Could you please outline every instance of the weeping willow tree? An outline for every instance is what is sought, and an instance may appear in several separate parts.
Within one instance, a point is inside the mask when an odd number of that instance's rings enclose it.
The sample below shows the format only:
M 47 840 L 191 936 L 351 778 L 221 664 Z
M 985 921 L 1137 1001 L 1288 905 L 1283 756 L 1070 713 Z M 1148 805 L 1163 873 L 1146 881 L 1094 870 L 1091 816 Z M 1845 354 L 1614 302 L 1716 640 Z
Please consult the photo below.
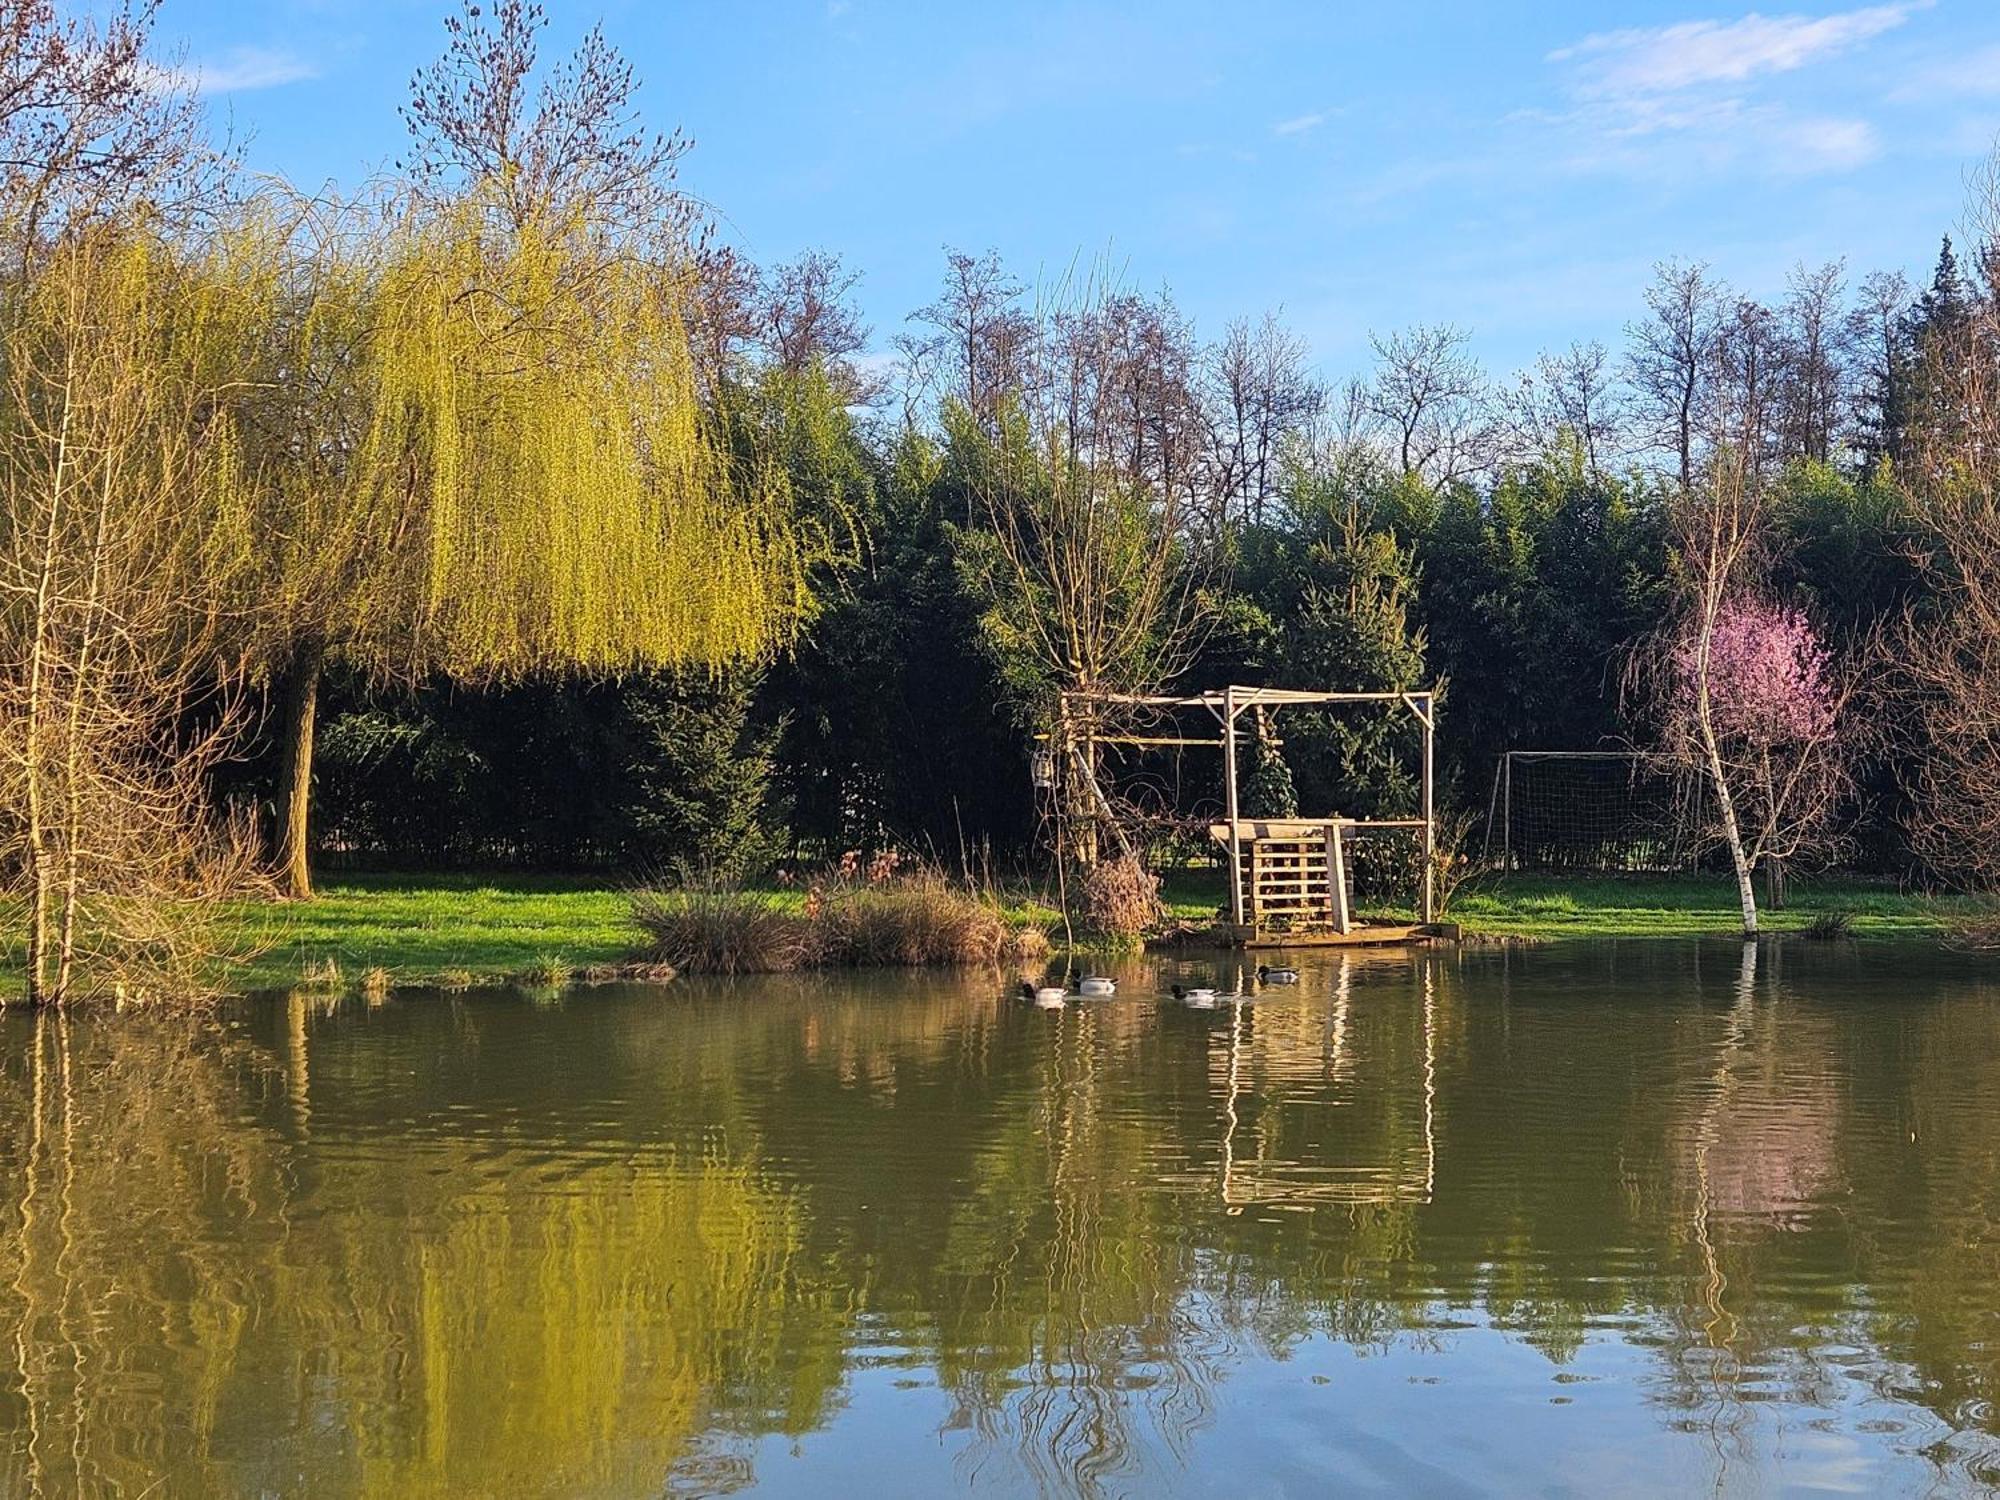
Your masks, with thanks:
M 282 680 L 283 764 L 278 828 L 282 879 L 294 895 L 310 893 L 307 828 L 318 682 L 330 657 L 382 674 L 487 683 L 530 674 L 717 667 L 759 658 L 790 639 L 809 610 L 817 541 L 793 509 L 783 469 L 728 453 L 697 379 L 687 319 L 698 277 L 695 238 L 664 185 L 680 146 L 636 136 L 628 126 L 631 73 L 595 32 L 543 88 L 537 114 L 522 117 L 539 13 L 505 3 L 456 20 L 445 60 L 420 79 L 408 114 L 421 149 L 407 186 L 345 216 L 305 206 L 293 223 L 304 250 L 287 333 L 275 350 L 288 390 L 268 431 L 286 474 L 272 489 L 270 549 L 289 621 L 265 651 Z

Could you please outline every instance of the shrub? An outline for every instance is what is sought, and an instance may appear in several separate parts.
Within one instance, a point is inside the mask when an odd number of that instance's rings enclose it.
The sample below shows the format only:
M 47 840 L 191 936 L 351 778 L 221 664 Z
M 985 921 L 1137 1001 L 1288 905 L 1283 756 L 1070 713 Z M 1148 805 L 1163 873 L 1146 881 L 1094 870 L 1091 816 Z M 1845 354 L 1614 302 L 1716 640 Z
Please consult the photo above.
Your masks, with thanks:
M 736 888 L 704 878 L 671 890 L 641 889 L 632 898 L 633 921 L 649 936 L 651 956 L 684 973 L 721 974 L 785 972 L 811 965 L 818 958 L 812 920 L 768 893 Z
M 1081 890 L 1084 924 L 1100 934 L 1122 937 L 1137 937 L 1157 927 L 1165 917 L 1165 908 L 1159 896 L 1159 878 L 1147 869 L 1135 854 L 1098 862 L 1084 873 Z
M 839 888 L 824 900 L 818 919 L 822 962 L 869 966 L 972 965 L 997 963 L 1008 954 L 1011 933 L 999 912 L 990 902 L 954 887 L 937 874 L 928 873 L 864 886 Z
M 1834 940 L 1849 937 L 1852 932 L 1853 919 L 1849 912 L 1842 910 L 1828 910 L 1817 913 L 1801 929 L 1805 937 L 1818 940 Z
M 990 964 L 1046 950 L 1046 936 L 1035 929 L 1012 930 L 994 902 L 927 869 L 901 875 L 878 859 L 865 876 L 855 862 L 810 885 L 801 905 L 771 893 L 737 888 L 709 879 L 692 879 L 677 889 L 643 889 L 633 896 L 633 918 L 650 939 L 650 957 L 685 973 L 726 974 L 783 972 L 814 966 L 964 966 Z

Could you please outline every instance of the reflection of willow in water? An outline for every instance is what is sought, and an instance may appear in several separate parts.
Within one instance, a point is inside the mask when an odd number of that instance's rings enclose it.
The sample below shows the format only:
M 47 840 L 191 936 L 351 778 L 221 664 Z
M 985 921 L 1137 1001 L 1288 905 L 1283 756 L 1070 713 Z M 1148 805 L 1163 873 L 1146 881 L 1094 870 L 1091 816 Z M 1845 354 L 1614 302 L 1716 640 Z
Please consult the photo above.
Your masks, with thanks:
M 1561 1368 L 1587 1343 L 1616 1343 L 1665 1422 L 1761 1442 L 1772 1396 L 1836 1407 L 1855 1390 L 1894 1400 L 1896 1417 L 1968 1446 L 1990 1429 L 2000 1370 L 1990 1288 L 2000 1280 L 2000 1005 L 1852 1006 L 1810 999 L 1817 953 L 1766 952 L 1750 976 L 1732 950 L 1718 985 L 1711 950 L 1565 962 L 1483 954 L 1326 962 L 1246 1008 L 1201 1013 L 1137 998 L 1050 1015 L 1006 1003 L 992 981 L 837 976 L 746 993 L 688 984 L 664 996 L 600 992 L 562 1008 L 433 999 L 323 1015 L 284 1005 L 211 1026 L 0 1017 L 0 1494 L 209 1493 L 365 1494 L 714 1492 L 750 1478 L 760 1435 L 804 1433 L 934 1372 L 962 1476 L 1027 1490 L 1142 1490 L 1208 1435 L 1235 1371 L 1313 1340 L 1490 1356 L 1497 1337 L 1532 1345 Z
M 0 1326 L 7 1329 L 0 1491 L 10 1494 L 144 1493 L 165 1475 L 168 1493 L 288 1493 L 308 1473 L 316 1495 L 518 1494 L 538 1480 L 552 1493 L 653 1491 L 677 1463 L 704 1462 L 696 1438 L 717 1431 L 804 1430 L 819 1423 L 839 1369 L 835 1302 L 797 1279 L 798 1204 L 749 1169 L 712 1156 L 586 1165 L 551 1176 L 526 1157 L 495 1160 L 433 1142 L 416 1151 L 356 1153 L 306 1162 L 294 1139 L 302 1094 L 289 1068 L 219 1030 L 143 1025 L 88 1027 L 43 1017 L 16 1065 L 29 1076 L 5 1092 L 8 1181 L 17 1185 L 0 1252 Z M 403 1230 L 386 1234 L 376 1213 L 393 1204 Z

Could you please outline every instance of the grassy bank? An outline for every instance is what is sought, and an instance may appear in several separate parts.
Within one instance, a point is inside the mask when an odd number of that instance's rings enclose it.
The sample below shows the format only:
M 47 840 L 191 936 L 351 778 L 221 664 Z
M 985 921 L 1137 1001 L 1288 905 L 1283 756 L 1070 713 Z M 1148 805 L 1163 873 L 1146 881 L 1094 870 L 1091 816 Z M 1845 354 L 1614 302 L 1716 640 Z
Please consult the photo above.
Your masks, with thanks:
M 1473 883 L 1458 893 L 1449 916 L 1474 935 L 1555 940 L 1618 937 L 1681 937 L 1725 935 L 1740 931 L 1740 913 L 1733 881 L 1717 877 L 1647 876 L 1622 877 L 1523 874 Z M 1987 909 L 1987 904 L 1967 897 L 1931 896 L 1900 891 L 1889 883 L 1848 877 L 1795 880 L 1785 909 L 1761 911 L 1760 926 L 1772 932 L 1800 931 L 1825 913 L 1845 914 L 1855 938 L 1943 937 L 1955 922 Z
M 370 969 L 385 969 L 391 983 L 498 983 L 535 973 L 554 961 L 577 971 L 631 960 L 641 940 L 623 890 L 600 880 L 521 876 L 341 876 L 326 880 L 312 902 L 244 905 L 232 912 L 246 945 L 263 949 L 240 978 L 241 989 L 288 987 L 309 977 L 320 983 L 358 984 Z
M 378 876 L 332 877 L 311 903 L 243 905 L 230 912 L 243 946 L 262 949 L 233 979 L 235 989 L 283 988 L 309 981 L 330 989 L 376 984 L 494 984 L 616 967 L 643 953 L 647 936 L 633 921 L 627 891 L 603 880 L 528 876 Z M 1728 935 L 1738 924 L 1733 888 L 1725 879 L 1519 875 L 1477 882 L 1460 892 L 1450 915 L 1474 937 L 1562 940 Z M 1955 922 L 1991 908 L 1971 898 L 1910 895 L 1881 882 L 1836 878 L 1796 882 L 1788 909 L 1764 914 L 1772 932 L 1797 931 L 1825 912 L 1844 913 L 1856 939 L 1943 937 Z M 1195 874 L 1170 877 L 1161 891 L 1173 920 L 1197 926 L 1214 915 L 1224 887 L 1218 877 Z M 1042 901 L 1019 897 L 1001 909 L 1008 923 L 1039 925 L 1060 938 L 1060 912 Z M 779 905 L 803 902 L 801 892 L 772 892 Z

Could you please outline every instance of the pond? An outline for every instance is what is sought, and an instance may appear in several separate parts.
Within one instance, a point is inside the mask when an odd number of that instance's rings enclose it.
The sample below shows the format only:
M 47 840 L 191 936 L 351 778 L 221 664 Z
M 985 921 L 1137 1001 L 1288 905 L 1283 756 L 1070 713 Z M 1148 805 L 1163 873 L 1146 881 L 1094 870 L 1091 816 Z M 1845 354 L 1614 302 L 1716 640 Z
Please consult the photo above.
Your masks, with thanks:
M 213 1021 L 0 1017 L 0 1495 L 1104 1495 L 1965 1493 L 2000 1479 L 2000 992 L 1981 963 L 1924 949 L 1792 942 L 1301 956 L 1302 981 L 1204 1012 L 1158 998 L 1170 981 L 1240 983 L 1227 955 L 1178 955 L 1123 967 L 1119 997 L 1046 1012 L 1006 997 L 998 977 L 896 973 L 576 990 L 565 996 L 407 994 L 376 1006 L 297 995 L 246 1003 Z

